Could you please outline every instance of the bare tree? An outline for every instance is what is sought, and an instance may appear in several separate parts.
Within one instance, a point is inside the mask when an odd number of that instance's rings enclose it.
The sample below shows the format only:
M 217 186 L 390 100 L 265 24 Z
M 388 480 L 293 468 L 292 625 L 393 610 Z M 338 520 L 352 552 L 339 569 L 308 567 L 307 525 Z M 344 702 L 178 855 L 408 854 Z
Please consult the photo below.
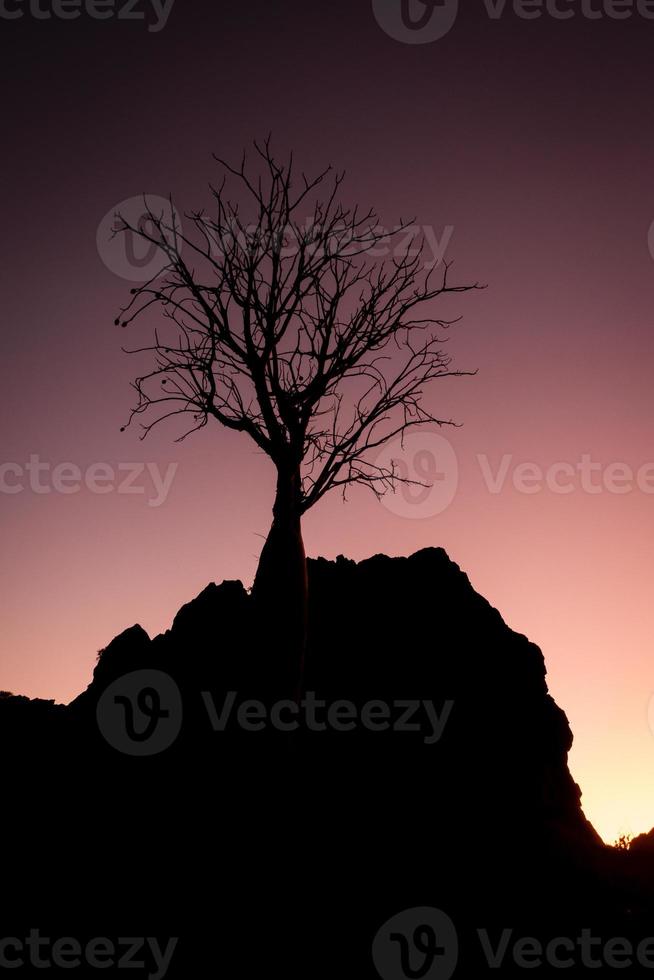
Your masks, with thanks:
M 295 172 L 293 160 L 278 164 L 268 142 L 255 145 L 255 168 L 245 158 L 236 167 L 216 157 L 223 180 L 211 186 L 211 209 L 185 215 L 192 231 L 184 232 L 171 202 L 166 214 L 152 211 L 145 200 L 146 220 L 136 225 L 119 216 L 117 232 L 132 233 L 165 255 L 164 271 L 136 289 L 117 322 L 127 326 L 148 310 L 163 314 L 150 343 L 128 351 L 153 356 L 152 368 L 133 382 L 139 399 L 128 420 L 143 419 L 143 437 L 159 422 L 180 414 L 191 418 L 180 439 L 216 420 L 227 428 L 246 433 L 274 463 L 277 479 L 272 525 L 260 557 L 252 594 L 282 621 L 290 648 L 303 651 L 306 631 L 307 575 L 300 520 L 329 490 L 360 484 L 379 495 L 409 480 L 391 466 L 374 462 L 384 444 L 418 426 L 454 424 L 435 415 L 422 399 L 427 386 L 437 378 L 472 373 L 450 370 L 451 359 L 442 351 L 443 333 L 454 321 L 434 317 L 430 304 L 446 294 L 464 292 L 479 285 L 450 285 L 447 265 L 425 272 L 422 234 L 414 235 L 401 255 L 391 246 L 413 226 L 403 221 L 389 235 L 373 212 L 344 206 L 339 199 L 343 176 L 328 168 L 313 178 Z M 237 186 L 237 197 L 228 196 L 228 184 Z

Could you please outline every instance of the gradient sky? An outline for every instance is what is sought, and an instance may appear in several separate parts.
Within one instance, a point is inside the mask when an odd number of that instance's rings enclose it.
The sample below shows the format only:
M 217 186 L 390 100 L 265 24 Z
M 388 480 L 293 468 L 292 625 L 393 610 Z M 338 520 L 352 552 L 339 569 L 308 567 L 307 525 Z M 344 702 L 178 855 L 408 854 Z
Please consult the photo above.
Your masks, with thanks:
M 347 170 L 346 198 L 375 206 L 386 225 L 410 215 L 437 232 L 453 228 L 447 252 L 456 278 L 488 282 L 488 290 L 461 298 L 450 347 L 459 367 L 480 369 L 478 376 L 435 385 L 429 404 L 464 427 L 443 432 L 458 462 L 458 487 L 448 508 L 437 495 L 417 504 L 400 498 L 380 504 L 362 491 L 326 500 L 306 519 L 305 540 L 310 555 L 406 554 L 425 546 L 442 545 L 510 624 L 543 647 L 552 693 L 570 719 L 575 739 L 570 761 L 588 815 L 605 839 L 654 826 L 654 738 L 647 717 L 654 686 L 654 496 L 634 483 L 628 493 L 609 492 L 601 482 L 611 464 L 624 463 L 634 471 L 654 461 L 652 373 L 654 366 L 654 263 L 647 236 L 654 217 L 654 107 L 651 96 L 654 20 L 582 16 L 582 2 L 566 4 L 576 17 L 523 19 L 508 3 L 501 17 L 491 19 L 483 2 L 467 2 L 449 33 L 432 43 L 406 44 L 388 35 L 376 20 L 369 0 L 205 2 L 177 0 L 164 29 L 154 32 L 138 20 L 42 20 L 30 15 L 0 22 L 0 70 L 3 88 L 3 220 L 0 463 L 23 468 L 32 456 L 53 465 L 179 464 L 165 504 L 151 507 L 152 484 L 137 480 L 147 493 L 34 493 L 1 493 L 3 634 L 0 650 L 0 688 L 66 702 L 87 685 L 98 649 L 135 621 L 154 634 L 168 627 L 176 610 L 210 582 L 239 577 L 249 585 L 270 519 L 274 474 L 247 439 L 212 427 L 179 446 L 163 426 L 142 444 L 135 431 L 119 432 L 129 410 L 134 363 L 119 350 L 126 337 L 112 322 L 131 285 L 108 268 L 95 246 L 98 225 L 117 204 L 138 194 L 174 195 L 181 208 L 203 204 L 214 151 L 233 158 L 251 138 L 271 132 L 280 151 L 291 147 L 309 171 L 330 162 Z M 523 492 L 514 482 L 519 464 L 579 464 L 585 455 L 601 466 L 590 493 L 578 473 L 571 492 Z M 486 483 L 508 456 L 506 484 L 493 494 Z

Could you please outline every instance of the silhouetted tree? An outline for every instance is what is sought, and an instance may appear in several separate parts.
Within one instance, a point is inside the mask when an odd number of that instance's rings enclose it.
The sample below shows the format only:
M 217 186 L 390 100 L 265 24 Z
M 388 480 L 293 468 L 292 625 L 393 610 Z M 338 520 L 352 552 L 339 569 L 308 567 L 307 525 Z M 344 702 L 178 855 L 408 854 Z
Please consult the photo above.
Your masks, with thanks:
M 144 199 L 145 217 L 136 226 L 119 214 L 116 232 L 131 233 L 164 253 L 166 266 L 155 278 L 132 290 L 133 297 L 116 322 L 125 326 L 153 307 L 162 317 L 149 344 L 129 352 L 154 355 L 154 366 L 133 382 L 139 399 L 128 421 L 145 416 L 143 437 L 162 420 L 179 414 L 192 416 L 192 424 L 179 439 L 215 420 L 228 428 L 247 434 L 275 465 L 277 480 L 272 525 L 260 557 L 252 594 L 284 622 L 284 640 L 295 653 L 304 648 L 307 602 L 307 571 L 301 528 L 301 517 L 329 491 L 360 483 L 379 495 L 409 479 L 394 467 L 374 462 L 383 444 L 422 424 L 453 424 L 436 416 L 422 399 L 430 381 L 467 372 L 450 370 L 450 358 L 442 351 L 442 333 L 453 321 L 435 317 L 429 304 L 444 295 L 477 287 L 449 284 L 447 265 L 425 272 L 423 236 L 403 221 L 389 235 L 372 212 L 344 206 L 338 199 L 343 178 L 329 167 L 313 178 L 295 172 L 293 160 L 279 165 L 268 142 L 255 144 L 256 168 L 251 170 L 245 155 L 236 167 L 216 157 L 223 181 L 212 189 L 211 209 L 185 215 L 192 231 L 184 230 L 171 201 L 167 213 L 155 213 Z M 237 197 L 228 196 L 227 185 L 236 183 Z M 397 255 L 400 234 L 406 245 Z

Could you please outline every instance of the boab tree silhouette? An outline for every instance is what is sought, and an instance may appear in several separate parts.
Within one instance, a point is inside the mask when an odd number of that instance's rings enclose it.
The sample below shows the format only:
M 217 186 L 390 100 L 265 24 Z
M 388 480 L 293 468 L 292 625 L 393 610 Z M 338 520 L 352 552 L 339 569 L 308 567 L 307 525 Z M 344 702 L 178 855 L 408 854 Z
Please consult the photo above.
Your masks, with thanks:
M 115 232 L 129 234 L 162 251 L 163 271 L 136 289 L 117 322 L 127 326 L 147 311 L 162 315 L 150 343 L 128 352 L 153 355 L 154 365 L 132 383 L 139 397 L 128 422 L 144 417 L 142 437 L 163 420 L 182 413 L 193 420 L 180 439 L 216 420 L 230 429 L 246 433 L 274 463 L 277 480 L 272 524 L 260 557 L 252 594 L 276 623 L 278 635 L 295 661 L 296 680 L 305 646 L 307 618 L 307 568 L 301 529 L 302 516 L 330 490 L 361 484 L 379 495 L 410 479 L 391 466 L 374 462 L 384 444 L 420 425 L 454 423 L 437 417 L 422 399 L 426 386 L 435 379 L 474 372 L 450 370 L 451 359 L 442 351 L 443 333 L 454 321 L 435 317 L 428 304 L 445 295 L 475 289 L 479 285 L 450 285 L 447 266 L 425 271 L 423 236 L 403 221 L 389 234 L 373 212 L 345 206 L 339 199 L 343 176 L 328 168 L 311 178 L 295 172 L 293 160 L 278 164 L 268 142 L 254 144 L 254 168 L 245 156 L 237 167 L 215 156 L 223 180 L 211 186 L 211 210 L 187 213 L 185 231 L 171 201 L 166 213 L 155 213 L 144 198 L 145 215 L 135 224 L 118 214 Z

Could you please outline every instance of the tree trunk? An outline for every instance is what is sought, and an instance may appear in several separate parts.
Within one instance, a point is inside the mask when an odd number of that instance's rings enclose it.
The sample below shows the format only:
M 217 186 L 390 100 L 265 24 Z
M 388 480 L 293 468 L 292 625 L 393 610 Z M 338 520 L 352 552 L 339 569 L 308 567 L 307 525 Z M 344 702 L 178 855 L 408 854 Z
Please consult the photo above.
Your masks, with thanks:
M 302 538 L 300 502 L 301 480 L 299 467 L 292 469 L 279 468 L 278 473 L 276 497 L 273 509 L 273 522 L 261 554 L 252 593 L 264 622 L 270 630 L 266 637 L 279 664 L 280 679 L 288 691 L 298 698 L 302 690 L 308 614 L 308 583 L 306 557 Z

